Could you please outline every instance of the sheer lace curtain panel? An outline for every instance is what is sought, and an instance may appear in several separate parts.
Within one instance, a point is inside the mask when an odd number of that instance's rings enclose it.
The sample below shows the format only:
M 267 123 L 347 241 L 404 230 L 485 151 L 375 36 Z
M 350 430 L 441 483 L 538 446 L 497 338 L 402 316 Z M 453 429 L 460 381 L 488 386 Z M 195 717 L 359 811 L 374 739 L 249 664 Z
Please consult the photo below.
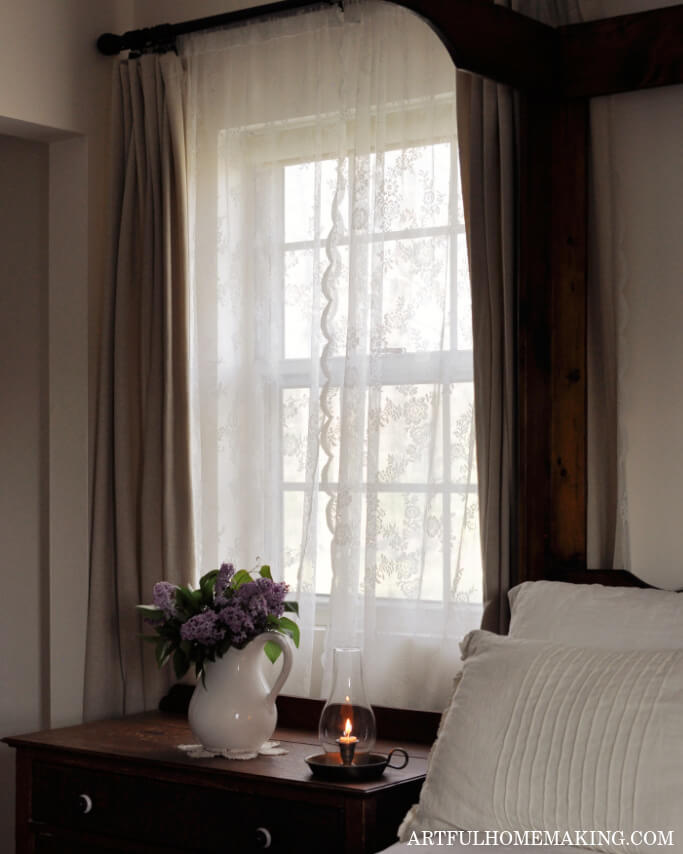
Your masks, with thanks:
M 423 22 L 398 7 L 367 2 L 198 35 L 185 38 L 179 48 L 187 71 L 192 381 L 194 516 L 198 573 L 230 558 L 244 567 L 260 557 L 282 574 L 300 603 L 302 640 L 287 693 L 324 696 L 333 646 L 361 646 L 373 703 L 440 710 L 446 704 L 459 660 L 458 640 L 481 621 L 481 565 L 475 444 L 470 289 L 456 137 L 455 70 L 443 46 Z

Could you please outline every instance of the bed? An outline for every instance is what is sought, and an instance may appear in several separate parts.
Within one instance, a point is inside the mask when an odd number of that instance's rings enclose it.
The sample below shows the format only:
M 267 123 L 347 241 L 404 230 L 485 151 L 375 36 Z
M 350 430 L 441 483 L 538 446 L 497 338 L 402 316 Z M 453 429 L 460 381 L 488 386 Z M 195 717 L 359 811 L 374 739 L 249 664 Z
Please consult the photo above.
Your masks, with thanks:
M 471 632 L 462 643 L 463 670 L 431 751 L 427 777 L 419 803 L 410 810 L 398 832 L 402 841 L 387 850 L 393 852 L 413 850 L 417 846 L 444 846 L 459 852 L 486 843 L 486 850 L 552 851 L 561 843 L 563 851 L 594 850 L 621 854 L 626 851 L 683 850 L 683 594 L 655 589 L 542 581 L 521 583 L 510 591 L 511 619 L 509 636 L 480 631 Z

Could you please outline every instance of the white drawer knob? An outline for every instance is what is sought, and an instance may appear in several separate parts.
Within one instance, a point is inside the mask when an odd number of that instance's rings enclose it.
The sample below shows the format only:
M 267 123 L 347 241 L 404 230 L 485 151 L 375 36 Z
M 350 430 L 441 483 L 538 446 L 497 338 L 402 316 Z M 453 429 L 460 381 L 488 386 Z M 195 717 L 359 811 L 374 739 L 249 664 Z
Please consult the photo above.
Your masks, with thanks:
M 93 805 L 92 800 L 89 795 L 85 794 L 79 794 L 79 804 L 80 810 L 82 814 L 87 814 L 91 812 Z
M 266 849 L 271 847 L 272 839 L 271 835 L 268 829 L 263 827 L 258 827 L 255 832 L 255 838 L 256 844 L 259 849 Z

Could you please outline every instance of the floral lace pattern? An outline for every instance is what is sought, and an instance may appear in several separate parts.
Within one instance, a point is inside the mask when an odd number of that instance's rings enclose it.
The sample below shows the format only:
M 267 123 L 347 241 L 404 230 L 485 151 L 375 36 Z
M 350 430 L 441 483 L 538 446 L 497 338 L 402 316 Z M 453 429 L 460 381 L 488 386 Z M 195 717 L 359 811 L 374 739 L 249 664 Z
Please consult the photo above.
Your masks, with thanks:
M 443 672 L 450 672 L 458 658 L 456 643 L 446 653 L 442 645 L 478 625 L 481 612 L 481 569 L 474 435 L 470 290 L 455 132 L 455 75 L 449 58 L 422 22 L 400 9 L 366 2 L 340 19 L 338 11 L 316 12 L 299 30 L 289 21 L 286 38 L 277 39 L 270 21 L 266 64 L 258 34 L 243 36 L 240 44 L 221 51 L 199 37 L 188 42 L 188 73 L 203 98 L 190 155 L 194 162 L 194 273 L 201 451 L 197 474 L 204 564 L 210 566 L 213 554 L 267 555 L 293 589 L 302 611 L 302 657 L 313 654 L 314 625 L 327 621 L 326 647 L 341 643 L 364 645 L 369 678 L 382 687 L 377 702 L 401 702 L 402 680 L 392 682 L 385 652 L 413 636 L 443 658 Z M 272 69 L 286 60 L 298 67 L 296 93 L 273 84 Z M 406 690 L 407 704 L 437 706 L 450 683 L 447 678 L 437 691 Z M 316 693 L 311 660 L 302 661 L 292 677 L 304 693 Z

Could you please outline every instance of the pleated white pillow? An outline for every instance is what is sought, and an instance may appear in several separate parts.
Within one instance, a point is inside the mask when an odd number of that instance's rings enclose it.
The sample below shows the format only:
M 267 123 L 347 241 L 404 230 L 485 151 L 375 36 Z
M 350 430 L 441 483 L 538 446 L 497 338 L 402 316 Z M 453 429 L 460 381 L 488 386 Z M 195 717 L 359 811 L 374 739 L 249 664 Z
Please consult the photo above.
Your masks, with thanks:
M 399 837 L 407 842 L 413 830 L 472 830 L 623 831 L 627 843 L 632 831 L 673 831 L 674 844 L 683 849 L 683 650 L 615 651 L 582 648 L 509 638 L 474 630 L 462 641 L 464 671 L 431 753 L 426 781 L 418 804 L 406 815 Z M 597 850 L 622 853 L 644 850 L 613 838 Z
M 646 649 L 683 648 L 683 594 L 660 590 L 603 586 L 598 584 L 576 584 L 548 581 L 525 582 L 510 590 L 508 596 L 511 608 L 510 637 L 545 640 L 582 646 L 594 646 L 611 649 Z

